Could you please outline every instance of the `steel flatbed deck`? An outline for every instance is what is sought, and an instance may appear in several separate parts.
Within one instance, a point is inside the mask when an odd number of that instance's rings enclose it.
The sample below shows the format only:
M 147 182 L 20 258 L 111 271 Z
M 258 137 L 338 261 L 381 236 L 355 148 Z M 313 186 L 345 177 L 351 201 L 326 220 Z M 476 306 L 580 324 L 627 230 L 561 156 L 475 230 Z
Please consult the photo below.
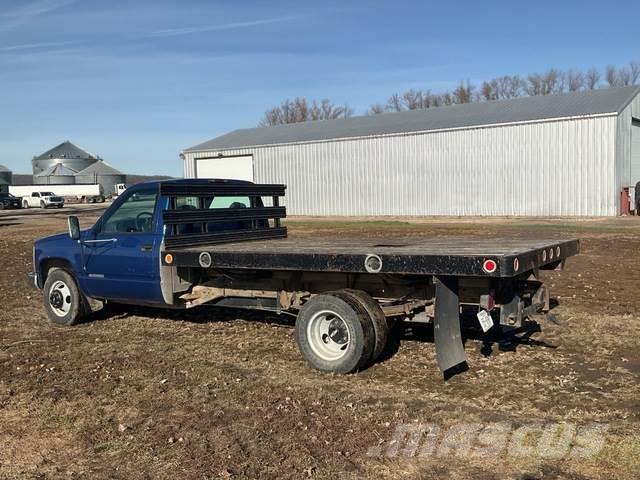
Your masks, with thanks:
M 579 240 L 536 240 L 491 238 L 473 239 L 458 237 L 437 237 L 439 238 L 390 240 L 380 239 L 330 239 L 296 238 L 271 239 L 165 249 L 161 258 L 166 265 L 166 254 L 172 255 L 172 265 L 177 266 L 240 269 L 331 272 L 470 276 L 493 277 L 512 277 L 531 270 L 552 268 L 565 259 L 579 252 Z M 483 268 L 487 260 L 495 262 L 495 270 Z

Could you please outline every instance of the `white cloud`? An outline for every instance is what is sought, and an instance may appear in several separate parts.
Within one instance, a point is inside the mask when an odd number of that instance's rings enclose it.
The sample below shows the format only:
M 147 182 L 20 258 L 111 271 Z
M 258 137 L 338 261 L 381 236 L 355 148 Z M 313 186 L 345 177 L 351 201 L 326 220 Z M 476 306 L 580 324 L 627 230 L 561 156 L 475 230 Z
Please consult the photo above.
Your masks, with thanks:
M 0 31 L 7 31 L 12 30 L 20 26 L 28 23 L 33 19 L 37 17 L 48 13 L 63 7 L 76 1 L 77 0 L 38 0 L 33 2 L 25 3 L 16 8 L 0 14 Z
M 250 21 L 218 24 L 187 27 L 158 30 L 145 35 L 151 37 L 157 37 L 174 36 L 217 31 L 237 29 L 246 28 L 256 26 L 283 22 L 292 20 L 298 17 L 294 16 L 284 16 L 278 17 Z
M 65 46 L 75 44 L 78 42 L 64 41 L 59 42 L 46 42 L 34 43 L 20 44 L 4 46 L 0 46 L 0 52 L 9 52 L 29 50 L 36 50 L 47 49 L 53 47 Z

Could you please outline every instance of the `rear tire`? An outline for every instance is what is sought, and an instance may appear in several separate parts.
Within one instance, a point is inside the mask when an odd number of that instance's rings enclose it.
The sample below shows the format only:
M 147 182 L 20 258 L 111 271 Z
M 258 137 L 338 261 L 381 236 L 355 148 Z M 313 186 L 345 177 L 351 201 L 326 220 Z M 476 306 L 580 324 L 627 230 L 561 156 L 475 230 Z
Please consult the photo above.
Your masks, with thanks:
M 375 362 L 386 347 L 389 336 L 389 325 L 382 309 L 376 300 L 367 293 L 361 290 L 349 289 L 345 289 L 344 292 L 354 297 L 364 307 L 371 319 L 373 325 L 375 340 L 374 348 L 370 360 L 371 363 Z
M 23 209 L 28 209 L 29 207 L 29 205 L 27 201 L 23 201 Z
M 43 209 L 47 208 L 46 207 L 44 201 L 41 201 L 40 203 L 40 207 Z
M 43 289 L 43 297 L 45 309 L 50 320 L 59 325 L 70 326 L 76 324 L 88 315 L 90 311 L 86 300 L 79 290 L 74 278 L 70 273 L 60 268 L 52 268 L 48 273 Z
M 300 351 L 309 364 L 314 368 L 323 372 L 345 374 L 354 372 L 363 368 L 367 365 L 373 352 L 375 335 L 372 323 L 366 311 L 354 297 L 343 292 L 333 292 L 315 296 L 304 304 L 298 315 L 295 330 L 296 340 Z

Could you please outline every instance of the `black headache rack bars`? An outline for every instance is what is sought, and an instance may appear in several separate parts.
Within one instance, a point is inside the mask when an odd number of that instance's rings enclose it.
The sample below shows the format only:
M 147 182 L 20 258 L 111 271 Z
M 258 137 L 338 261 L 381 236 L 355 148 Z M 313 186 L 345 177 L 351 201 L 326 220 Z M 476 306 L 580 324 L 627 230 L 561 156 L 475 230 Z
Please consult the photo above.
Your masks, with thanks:
M 280 220 L 286 217 L 286 208 L 279 205 L 279 197 L 284 197 L 286 186 L 279 184 L 258 184 L 226 183 L 222 181 L 213 181 L 209 183 L 196 182 L 192 183 L 160 183 L 160 194 L 169 198 L 168 210 L 163 211 L 163 221 L 165 225 L 165 248 L 175 248 L 253 240 L 260 240 L 287 237 L 286 227 L 281 226 Z M 213 199 L 218 197 L 248 197 L 250 205 L 238 204 L 235 208 L 233 202 L 228 208 L 208 208 L 204 199 Z M 178 207 L 178 198 L 197 198 L 197 205 L 189 204 Z M 262 206 L 261 197 L 272 197 L 272 206 Z

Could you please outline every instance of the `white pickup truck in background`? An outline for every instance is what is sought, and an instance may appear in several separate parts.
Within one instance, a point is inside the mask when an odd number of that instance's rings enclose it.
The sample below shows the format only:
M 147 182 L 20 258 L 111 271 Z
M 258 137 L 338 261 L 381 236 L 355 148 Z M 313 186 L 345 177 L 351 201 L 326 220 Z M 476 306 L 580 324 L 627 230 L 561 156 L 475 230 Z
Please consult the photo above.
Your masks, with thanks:
M 37 207 L 44 208 L 62 208 L 64 205 L 64 199 L 60 196 L 55 195 L 53 192 L 45 191 L 38 192 L 33 192 L 28 196 L 22 196 L 22 204 L 23 208 Z
M 58 197 L 62 197 L 67 203 L 74 203 L 78 202 L 83 203 L 101 203 L 105 201 L 102 188 L 100 184 L 74 184 L 70 185 L 30 185 L 10 186 L 9 191 L 13 196 L 30 197 L 34 192 L 39 193 L 46 192 Z

